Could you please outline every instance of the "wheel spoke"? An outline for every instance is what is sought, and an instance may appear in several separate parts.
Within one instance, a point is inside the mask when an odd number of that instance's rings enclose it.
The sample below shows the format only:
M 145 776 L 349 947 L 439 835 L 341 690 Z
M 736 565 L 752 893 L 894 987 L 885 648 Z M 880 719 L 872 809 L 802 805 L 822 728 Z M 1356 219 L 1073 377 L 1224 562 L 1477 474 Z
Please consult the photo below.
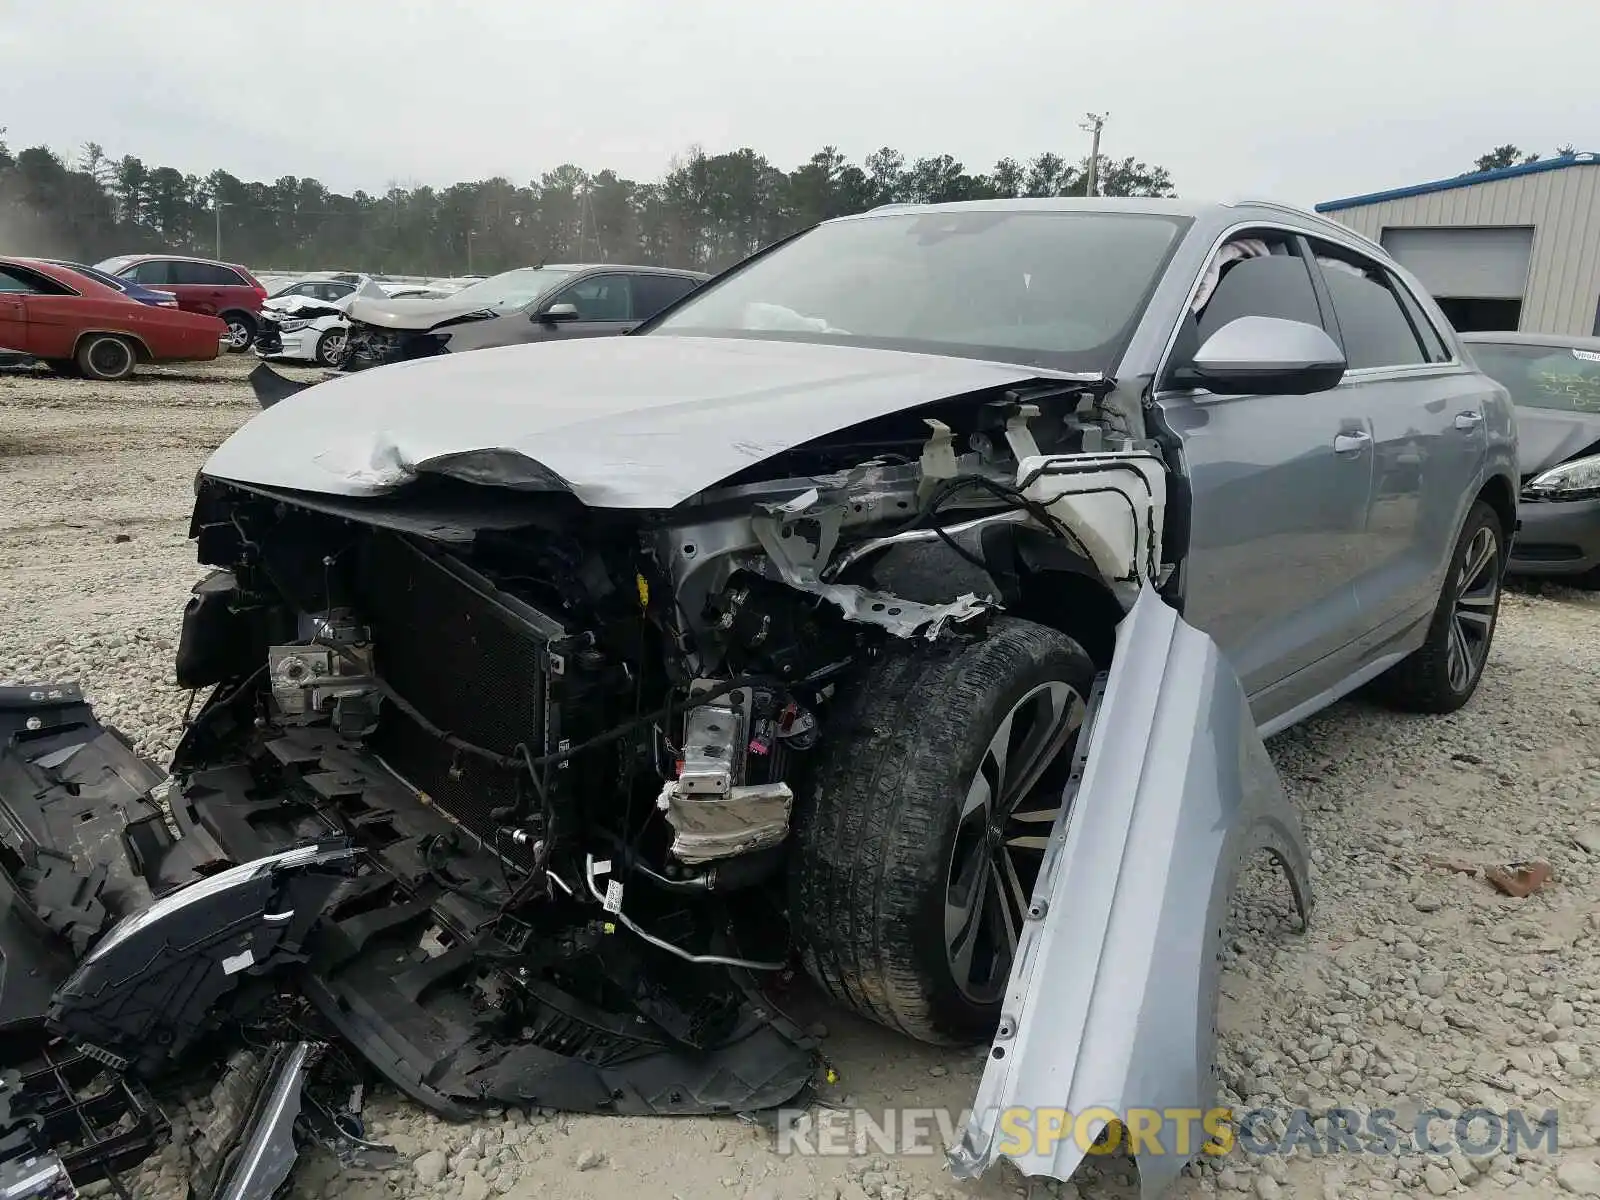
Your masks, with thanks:
M 1449 625 L 1447 659 L 1447 676 L 1451 687 L 1458 692 L 1464 690 L 1470 678 L 1471 667 L 1467 646 L 1458 622 L 1452 620 Z
M 1033 719 L 1027 727 L 1021 744 L 1013 755 L 1013 767 L 1000 801 L 1002 808 L 1014 810 L 1037 784 L 1040 777 L 1059 754 L 1070 737 L 1081 726 L 1083 707 L 1076 693 L 1064 683 L 1051 683 L 1038 693 L 1030 705 L 1029 714 Z
M 1013 709 L 1002 721 L 988 747 L 984 766 L 992 768 L 992 784 L 994 796 L 1002 802 L 1007 793 L 1007 782 L 1008 764 L 1011 752 L 1011 741 L 1017 710 Z
M 983 911 L 989 891 L 989 880 L 993 873 L 983 843 L 978 843 L 967 865 L 967 872 L 958 889 L 954 883 L 947 894 L 944 918 L 946 944 L 949 949 L 949 960 L 958 985 L 966 985 L 970 980 L 972 965 L 982 923 Z
M 1003 873 L 1009 897 L 1013 904 L 1013 913 L 1019 926 L 1024 918 L 1029 902 L 1029 892 L 1017 870 L 1016 863 L 1009 851 L 1003 848 L 999 852 L 1001 871 L 996 874 Z
M 1024 924 L 1029 900 L 1051 831 L 1065 801 L 1061 783 L 1051 771 L 1080 729 L 1085 712 L 1084 700 L 1070 684 L 1053 680 L 1033 688 L 1000 720 L 963 799 L 957 818 L 945 899 L 944 934 L 954 984 L 973 1003 L 990 1004 L 1001 998 Z
M 1008 837 L 1004 843 L 1007 847 L 1032 851 L 1041 853 L 1047 849 L 1049 840 L 1047 836 L 1026 836 Z
M 1458 693 L 1470 687 L 1486 659 L 1499 597 L 1499 550 L 1497 538 L 1489 527 L 1477 529 L 1463 552 L 1456 587 L 1456 596 L 1447 630 L 1446 675 L 1449 686 Z
M 979 819 L 987 822 L 994 794 L 989 780 L 981 769 L 970 786 L 958 819 L 959 824 L 964 825 L 975 819 Z
M 1004 944 L 1005 952 L 1002 961 L 997 963 L 993 975 L 999 975 L 1001 969 L 1009 970 L 1009 965 L 1016 951 L 1020 934 L 1020 920 L 1013 910 L 1007 895 L 1008 885 L 1001 879 L 999 871 L 991 871 L 989 877 L 988 902 L 996 920 L 997 944 Z
M 1479 531 L 1469 546 L 1464 575 L 1465 586 L 1461 589 L 1464 594 L 1481 586 L 1482 577 L 1498 554 L 1495 540 L 1489 529 L 1485 528 Z

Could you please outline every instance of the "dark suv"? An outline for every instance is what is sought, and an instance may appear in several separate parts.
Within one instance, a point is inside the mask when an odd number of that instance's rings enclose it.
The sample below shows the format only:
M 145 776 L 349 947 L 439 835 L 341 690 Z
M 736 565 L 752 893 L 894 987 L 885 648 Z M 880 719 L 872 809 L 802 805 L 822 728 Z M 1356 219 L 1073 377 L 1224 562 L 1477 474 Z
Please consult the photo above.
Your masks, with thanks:
M 159 255 L 130 255 L 116 257 L 96 264 L 96 268 L 121 279 L 173 293 L 181 310 L 221 317 L 228 326 L 227 340 L 231 350 L 238 352 L 248 348 L 256 333 L 262 301 L 267 298 L 267 291 L 244 266 L 199 258 Z

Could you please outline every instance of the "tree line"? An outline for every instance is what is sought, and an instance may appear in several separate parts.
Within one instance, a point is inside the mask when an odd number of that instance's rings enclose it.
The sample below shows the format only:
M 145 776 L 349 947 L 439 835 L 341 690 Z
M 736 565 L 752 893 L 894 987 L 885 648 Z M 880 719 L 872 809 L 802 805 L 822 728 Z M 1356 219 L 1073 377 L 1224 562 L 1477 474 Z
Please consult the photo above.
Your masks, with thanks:
M 11 152 L 0 128 L 0 252 L 76 258 L 92 262 L 122 252 L 218 254 L 263 269 L 361 269 L 385 273 L 482 274 L 545 261 L 615 261 L 719 270 L 777 239 L 824 219 L 888 203 L 1085 195 L 1089 163 L 1046 152 L 1027 160 L 1003 158 L 987 172 L 973 172 L 949 154 L 913 159 L 887 146 L 857 164 L 829 145 L 789 172 L 749 148 L 711 155 L 697 148 L 675 159 L 661 179 L 646 183 L 565 163 L 522 185 L 501 176 L 443 187 L 391 185 L 381 193 L 336 193 L 314 178 L 284 176 L 270 183 L 244 181 L 220 169 L 202 177 L 126 155 L 116 159 L 92 141 L 71 161 L 44 145 Z M 1138 159 L 1100 157 L 1096 192 L 1121 196 L 1175 196 L 1169 171 Z
M 1468 175 L 1515 166 L 1531 164 L 1542 160 L 1542 156 L 1536 152 L 1524 152 L 1514 144 L 1506 144 L 1497 147 L 1476 159 L 1474 168 L 1462 174 Z M 1570 157 L 1577 153 L 1573 145 L 1567 144 L 1558 147 L 1552 158 L 1561 158 Z

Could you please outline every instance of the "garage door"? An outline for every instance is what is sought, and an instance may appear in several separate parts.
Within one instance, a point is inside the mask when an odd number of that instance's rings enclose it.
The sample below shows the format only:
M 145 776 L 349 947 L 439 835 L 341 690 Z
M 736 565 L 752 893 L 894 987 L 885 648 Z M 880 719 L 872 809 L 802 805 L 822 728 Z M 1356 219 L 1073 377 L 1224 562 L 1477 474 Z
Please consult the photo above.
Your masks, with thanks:
M 1522 298 L 1526 287 L 1533 236 L 1532 227 L 1487 227 L 1479 228 L 1389 228 L 1382 233 L 1382 246 L 1417 277 L 1433 296 L 1455 298 Z

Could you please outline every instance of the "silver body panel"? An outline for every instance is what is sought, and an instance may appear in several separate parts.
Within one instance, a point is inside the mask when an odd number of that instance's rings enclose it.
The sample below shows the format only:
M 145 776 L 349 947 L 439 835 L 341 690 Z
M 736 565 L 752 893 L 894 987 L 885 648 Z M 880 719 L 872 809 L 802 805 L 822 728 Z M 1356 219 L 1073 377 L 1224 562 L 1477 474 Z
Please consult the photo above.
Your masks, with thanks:
M 1124 1119 L 1133 1111 L 1211 1108 L 1220 948 L 1238 873 L 1251 856 L 1264 850 L 1285 868 L 1302 925 L 1311 904 L 1309 858 L 1298 821 L 1261 742 L 1240 685 L 1212 643 L 1146 587 L 1119 628 L 1115 661 L 1086 731 L 1076 791 L 1054 829 L 1019 944 L 999 1030 L 973 1108 L 974 1116 L 950 1159 L 957 1176 L 972 1177 L 1005 1156 L 1026 1174 L 1068 1179 L 1087 1150 L 1070 1132 L 1051 1147 L 1010 1145 L 1000 1117 L 1011 1109 L 1109 1110 Z M 1156 1196 L 1174 1180 L 1189 1156 L 1170 1152 L 1138 1160 L 1144 1196 Z M 1205 1137 L 1192 1128 L 1185 1143 L 1171 1121 L 1157 1135 L 1162 1147 L 1199 1146 Z

